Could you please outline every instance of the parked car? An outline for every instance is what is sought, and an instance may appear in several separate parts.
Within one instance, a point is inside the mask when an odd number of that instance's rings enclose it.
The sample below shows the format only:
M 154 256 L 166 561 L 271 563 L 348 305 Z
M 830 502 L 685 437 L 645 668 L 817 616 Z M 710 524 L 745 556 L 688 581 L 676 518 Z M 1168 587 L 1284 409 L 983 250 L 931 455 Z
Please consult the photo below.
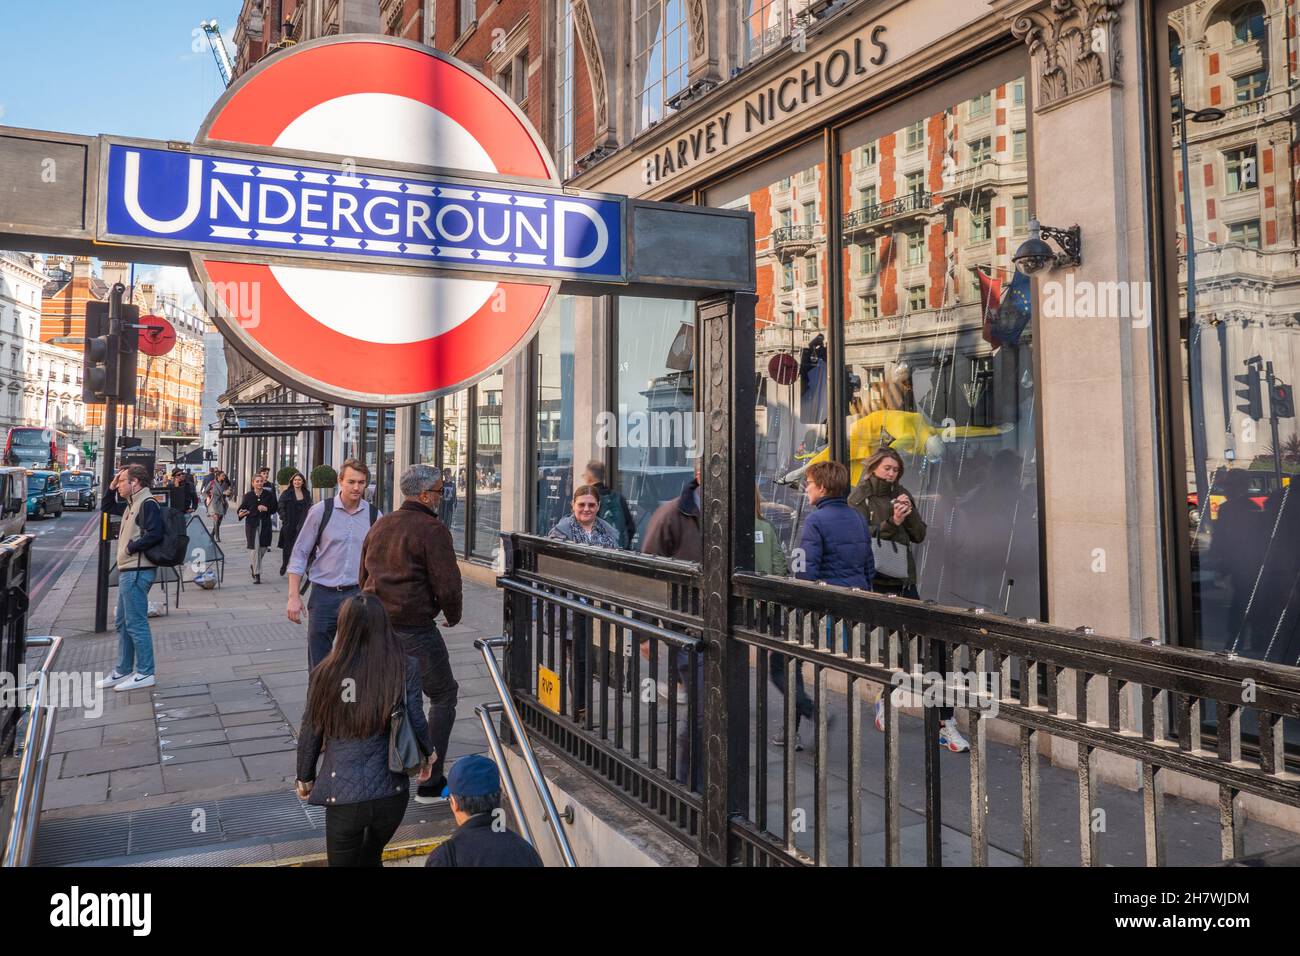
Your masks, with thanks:
M 97 497 L 96 492 L 97 482 L 94 475 L 88 472 L 73 469 L 61 473 L 64 506 L 70 509 L 90 511 L 95 510 Z
M 64 512 L 64 502 L 60 474 L 54 471 L 28 470 L 27 475 L 27 515 L 36 518 L 44 518 L 52 514 L 57 518 Z
M 27 472 L 23 467 L 0 467 L 0 536 L 23 533 L 27 514 L 26 502 Z

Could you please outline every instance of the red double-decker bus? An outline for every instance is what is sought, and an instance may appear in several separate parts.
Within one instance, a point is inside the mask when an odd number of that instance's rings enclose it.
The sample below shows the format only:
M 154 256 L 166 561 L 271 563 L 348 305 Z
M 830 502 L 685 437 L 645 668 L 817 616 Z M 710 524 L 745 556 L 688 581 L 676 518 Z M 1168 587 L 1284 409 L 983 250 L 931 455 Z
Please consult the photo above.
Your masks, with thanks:
M 54 428 L 24 427 L 10 428 L 7 436 L 4 453 L 4 464 L 38 469 L 63 470 L 67 468 L 67 435 Z

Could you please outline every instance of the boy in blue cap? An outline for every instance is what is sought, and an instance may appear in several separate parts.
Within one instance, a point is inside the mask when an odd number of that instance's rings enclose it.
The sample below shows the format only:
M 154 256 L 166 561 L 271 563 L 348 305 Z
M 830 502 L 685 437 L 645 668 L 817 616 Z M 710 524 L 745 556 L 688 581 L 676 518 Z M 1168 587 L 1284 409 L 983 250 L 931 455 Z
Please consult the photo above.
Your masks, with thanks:
M 505 815 L 501 807 L 501 785 L 498 770 L 493 761 L 481 755 L 470 755 L 457 760 L 451 769 L 445 794 L 449 796 L 450 807 L 457 822 L 457 831 L 428 857 L 425 865 L 429 867 L 539 867 L 544 865 L 537 853 L 526 841 L 506 827 Z

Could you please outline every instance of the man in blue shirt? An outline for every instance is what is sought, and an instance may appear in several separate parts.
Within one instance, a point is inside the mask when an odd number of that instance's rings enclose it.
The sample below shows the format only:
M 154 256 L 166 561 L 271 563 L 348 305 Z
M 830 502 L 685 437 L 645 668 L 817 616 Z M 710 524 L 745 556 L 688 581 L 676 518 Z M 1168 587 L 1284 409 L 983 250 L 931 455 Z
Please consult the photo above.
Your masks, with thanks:
M 312 586 L 308 604 L 309 671 L 328 655 L 333 646 L 339 610 L 346 599 L 360 592 L 359 579 L 363 541 L 380 512 L 363 498 L 370 477 L 368 467 L 358 459 L 348 459 L 341 465 L 338 476 L 338 495 L 311 507 L 298 534 L 288 567 L 289 594 L 286 610 L 289 621 L 302 623 L 304 577 Z

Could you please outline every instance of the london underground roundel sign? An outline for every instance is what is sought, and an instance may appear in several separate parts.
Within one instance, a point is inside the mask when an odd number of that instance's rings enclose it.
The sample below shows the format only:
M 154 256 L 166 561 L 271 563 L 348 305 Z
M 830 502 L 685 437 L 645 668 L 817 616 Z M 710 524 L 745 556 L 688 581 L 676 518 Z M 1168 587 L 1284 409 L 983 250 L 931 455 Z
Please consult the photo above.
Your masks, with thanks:
M 429 48 L 381 37 L 314 40 L 270 57 L 240 78 L 208 114 L 193 151 L 212 155 L 109 156 L 108 178 L 121 177 L 122 219 L 134 231 L 192 239 L 192 270 L 226 307 L 218 320 L 237 347 L 265 371 L 321 398 L 363 405 L 411 404 L 459 389 L 490 372 L 527 343 L 565 274 L 616 278 L 622 265 L 618 204 L 565 195 L 542 140 L 512 102 L 477 72 Z M 189 188 L 172 199 L 155 195 L 143 209 L 140 168 L 152 165 L 152 180 L 180 178 Z M 266 152 L 265 162 L 237 158 L 241 146 Z

